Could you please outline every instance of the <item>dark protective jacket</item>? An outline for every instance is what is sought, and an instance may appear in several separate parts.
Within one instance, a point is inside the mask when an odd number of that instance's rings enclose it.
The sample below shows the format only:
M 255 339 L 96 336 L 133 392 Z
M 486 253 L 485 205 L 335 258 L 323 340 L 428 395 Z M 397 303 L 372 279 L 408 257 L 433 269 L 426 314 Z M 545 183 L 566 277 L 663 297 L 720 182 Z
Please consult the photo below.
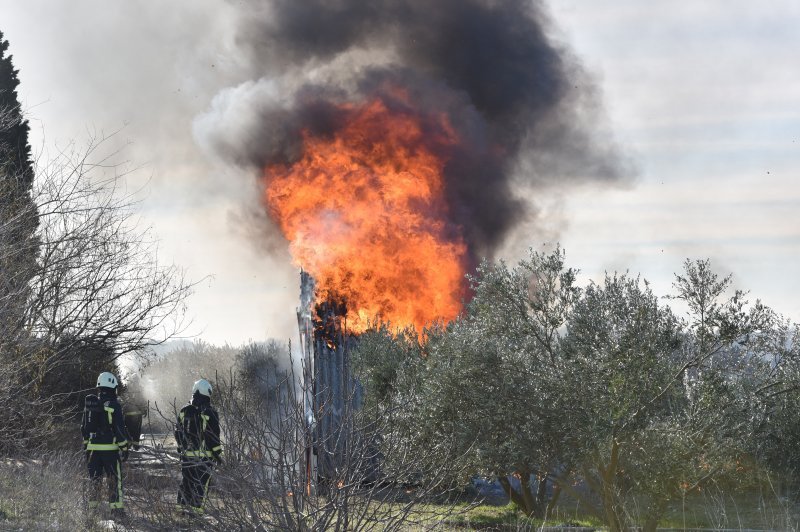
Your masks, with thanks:
M 125 426 L 123 410 L 113 391 L 101 389 L 99 395 L 86 395 L 85 404 L 81 426 L 84 444 L 87 451 L 123 451 L 127 449 L 130 439 Z
M 178 447 L 178 451 L 186 458 L 213 458 L 218 460 L 222 453 L 222 447 L 220 441 L 220 426 L 218 414 L 215 409 L 211 406 L 209 397 L 199 394 L 195 394 L 190 403 L 183 407 L 179 413 L 175 430 L 175 437 Z

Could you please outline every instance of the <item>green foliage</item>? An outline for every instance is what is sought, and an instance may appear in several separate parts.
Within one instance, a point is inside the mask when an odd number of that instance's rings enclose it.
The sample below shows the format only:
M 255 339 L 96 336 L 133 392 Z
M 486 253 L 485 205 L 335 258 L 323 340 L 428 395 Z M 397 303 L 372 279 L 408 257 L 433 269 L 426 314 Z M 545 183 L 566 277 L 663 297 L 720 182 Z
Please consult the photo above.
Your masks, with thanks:
M 678 368 L 675 353 L 679 346 L 678 324 L 667 307 L 661 306 L 647 284 L 624 275 L 607 275 L 603 285 L 590 284 L 580 302 L 576 305 L 568 325 L 568 334 L 563 347 L 563 382 L 566 389 L 585 390 L 591 393 L 576 394 L 572 401 L 564 405 L 569 418 L 577 421 L 568 432 L 587 441 L 607 441 L 612 437 L 621 440 L 645 424 L 647 419 L 669 414 L 670 402 L 665 400 L 664 392 L 671 385 Z M 575 447 L 581 454 L 582 444 Z
M 775 313 L 758 300 L 751 306 L 746 298 L 747 293 L 741 290 L 734 290 L 728 295 L 731 290 L 731 275 L 721 278 L 714 272 L 708 259 L 693 261 L 687 259 L 684 264 L 684 275 L 676 275 L 673 285 L 676 293 L 669 298 L 684 302 L 689 310 L 685 325 L 691 336 L 695 356 L 702 360 L 735 343 L 744 344 L 749 343 L 751 336 L 768 332 L 775 321 Z
M 399 379 L 408 379 L 423 362 L 423 352 L 417 332 L 412 328 L 392 332 L 387 324 L 381 324 L 360 335 L 357 344 L 350 354 L 353 371 L 366 391 L 366 396 L 372 407 L 377 403 L 385 401 L 395 392 Z
M 766 465 L 784 485 L 784 492 L 800 500 L 800 429 L 800 341 L 800 328 L 787 320 L 778 320 L 771 340 L 774 356 L 769 362 L 770 368 L 774 373 L 774 379 L 756 390 L 756 394 L 763 405 L 763 415 L 754 431 L 756 437 L 750 440 L 750 451 Z
M 34 173 L 30 155 L 31 151 L 28 141 L 29 124 L 23 117 L 16 90 L 19 83 L 18 72 L 13 65 L 11 55 L 7 55 L 9 45 L 0 31 L 0 272 L 0 336 L 4 337 L 0 344 L 1 351 L 3 342 L 24 335 L 26 304 L 29 294 L 29 283 L 35 273 L 38 244 L 35 234 L 38 223 L 37 207 L 31 196 L 31 189 Z
M 463 523 L 471 528 L 480 528 L 501 525 L 515 525 L 527 527 L 537 524 L 535 520 L 520 517 L 520 510 L 518 506 L 512 502 L 504 506 L 496 506 L 482 505 L 471 509 L 463 515 L 458 516 L 458 521 Z
M 399 423 L 420 448 L 449 440 L 469 470 L 491 477 L 504 477 L 515 472 L 524 477 L 546 470 L 554 464 L 558 442 L 547 426 L 553 421 L 552 406 L 556 400 L 551 382 L 557 362 L 562 326 L 581 290 L 574 286 L 576 271 L 563 267 L 564 254 L 560 249 L 551 254 L 533 253 L 516 268 L 510 269 L 504 264 L 483 263 L 471 281 L 475 295 L 464 316 L 445 327 L 437 326 L 423 332 L 424 344 L 420 346 L 412 330 L 396 336 L 383 328 L 362 336 L 355 358 L 364 375 L 367 403 L 393 396 L 410 406 Z M 528 514 L 543 513 L 545 501 L 533 494 L 526 482 L 522 493 L 513 493 Z
M 718 277 L 708 261 L 687 261 L 675 282 L 675 298 L 689 310 L 680 318 L 654 294 L 646 280 L 624 274 L 608 274 L 601 283 L 590 283 L 583 289 L 576 285 L 577 271 L 566 266 L 562 249 L 546 254 L 533 252 L 515 267 L 484 262 L 471 280 L 474 297 L 463 316 L 451 323 L 425 332 L 421 345 L 414 335 L 396 336 L 383 328 L 365 335 L 358 359 L 366 380 L 367 402 L 402 396 L 415 398 L 401 423 L 409 436 L 423 445 L 447 437 L 456 446 L 469 471 L 500 480 L 513 502 L 527 515 L 544 516 L 562 491 L 581 502 L 581 506 L 613 530 L 623 530 L 633 521 L 652 531 L 672 503 L 712 486 L 743 490 L 758 484 L 759 462 L 796 471 L 797 439 L 796 406 L 800 381 L 797 328 L 757 301 L 750 305 L 746 292 L 731 290 L 731 277 Z M 518 489 L 506 480 L 509 474 L 521 479 L 538 476 L 540 490 L 523 481 Z M 556 483 L 548 500 L 547 482 Z
M 33 180 L 33 171 L 31 159 L 31 150 L 28 140 L 29 126 L 27 120 L 23 119 L 16 89 L 19 84 L 18 71 L 14 68 L 11 55 L 7 55 L 9 44 L 0 31 L 0 117 L 5 122 L 4 127 L 0 127 L 0 177 L 3 181 L 12 180 L 21 182 L 21 190 L 29 190 Z

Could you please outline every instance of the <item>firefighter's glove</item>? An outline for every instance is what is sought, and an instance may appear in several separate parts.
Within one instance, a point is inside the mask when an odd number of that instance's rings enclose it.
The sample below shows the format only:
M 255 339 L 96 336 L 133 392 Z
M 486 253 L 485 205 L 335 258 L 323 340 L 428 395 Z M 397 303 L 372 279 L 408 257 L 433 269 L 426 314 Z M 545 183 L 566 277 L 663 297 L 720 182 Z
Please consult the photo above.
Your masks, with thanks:
M 126 449 L 120 451 L 120 458 L 122 462 L 126 462 L 128 460 L 129 456 L 129 451 L 126 447 Z
M 223 461 L 221 457 L 221 455 L 214 455 L 213 458 L 216 464 L 219 466 L 223 465 Z

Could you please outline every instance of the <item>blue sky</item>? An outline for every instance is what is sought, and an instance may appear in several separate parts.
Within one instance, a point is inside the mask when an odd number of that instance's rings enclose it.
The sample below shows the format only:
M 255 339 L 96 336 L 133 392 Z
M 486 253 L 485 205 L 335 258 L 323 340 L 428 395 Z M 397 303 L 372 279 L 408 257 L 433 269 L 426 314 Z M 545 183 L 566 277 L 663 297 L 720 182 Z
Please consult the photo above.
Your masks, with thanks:
M 549 3 L 555 38 L 573 51 L 599 87 L 608 129 L 639 171 L 630 184 L 613 189 L 586 186 L 578 190 L 553 188 L 540 192 L 535 201 L 544 213 L 544 225 L 520 228 L 502 254 L 511 260 L 546 241 L 560 240 L 570 262 L 583 270 L 585 279 L 601 277 L 605 270 L 629 270 L 650 279 L 657 293 L 668 294 L 672 277 L 685 258 L 710 258 L 722 273 L 734 273 L 734 283 L 795 320 L 800 320 L 800 25 L 800 3 L 795 0 L 747 1 L 709 1 L 555 0 Z M 161 257 L 186 267 L 190 276 L 205 279 L 189 303 L 189 311 L 196 317 L 191 331 L 217 343 L 293 337 L 299 280 L 285 252 L 257 248 L 241 220 L 256 213 L 255 190 L 235 171 L 209 159 L 192 136 L 192 124 L 219 91 L 253 77 L 235 52 L 233 34 L 237 14 L 230 4 L 211 0 L 171 3 L 136 1 L 114 4 L 97 0 L 63 2 L 0 0 L 0 28 L 8 39 L 22 82 L 19 92 L 32 120 L 34 150 L 44 154 L 73 139 L 81 142 L 87 131 L 123 131 L 111 141 L 127 144 L 126 159 L 144 167 L 134 179 L 149 183 L 142 214 L 162 240 Z

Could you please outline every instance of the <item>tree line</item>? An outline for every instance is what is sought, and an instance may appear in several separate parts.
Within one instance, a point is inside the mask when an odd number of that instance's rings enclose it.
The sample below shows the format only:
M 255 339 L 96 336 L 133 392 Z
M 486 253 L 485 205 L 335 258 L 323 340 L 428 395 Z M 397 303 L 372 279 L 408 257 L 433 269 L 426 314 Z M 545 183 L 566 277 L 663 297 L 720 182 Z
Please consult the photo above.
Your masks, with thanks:
M 800 360 L 798 326 L 732 285 L 731 277 L 715 273 L 709 260 L 687 260 L 674 279 L 672 294 L 659 298 L 644 278 L 614 272 L 580 287 L 577 270 L 568 266 L 562 248 L 547 253 L 533 251 L 517 265 L 485 261 L 470 280 L 474 296 L 459 319 L 421 331 L 395 331 L 383 324 L 362 336 L 354 356 L 369 403 L 400 401 L 407 406 L 393 429 L 423 449 L 437 441 L 452 441 L 467 472 L 498 480 L 512 501 L 527 515 L 546 518 L 561 495 L 566 493 L 614 532 L 636 525 L 653 531 L 670 504 L 710 487 L 734 490 L 754 488 L 770 473 L 791 489 L 796 488 L 800 472 L 798 460 Z M 670 305 L 686 310 L 679 315 Z

